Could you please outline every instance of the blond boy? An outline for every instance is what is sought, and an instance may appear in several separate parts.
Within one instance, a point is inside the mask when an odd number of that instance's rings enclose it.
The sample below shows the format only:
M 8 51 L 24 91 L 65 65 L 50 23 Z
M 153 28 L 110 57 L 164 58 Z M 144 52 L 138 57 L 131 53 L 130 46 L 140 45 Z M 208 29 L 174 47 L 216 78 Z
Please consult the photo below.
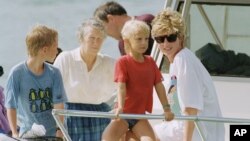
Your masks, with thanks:
M 12 68 L 8 77 L 6 92 L 6 101 L 5 105 L 7 109 L 7 114 L 9 122 L 13 137 L 17 138 L 21 137 L 30 130 L 34 123 L 39 124 L 44 126 L 46 131 L 45 136 L 56 136 L 56 123 L 52 116 L 51 112 L 53 108 L 59 109 L 63 109 L 63 104 L 66 100 L 66 98 L 61 75 L 58 69 L 47 63 L 44 61 L 53 61 L 56 56 L 57 52 L 58 42 L 58 35 L 57 31 L 53 29 L 43 25 L 35 25 L 32 29 L 26 36 L 26 44 L 27 48 L 28 56 L 27 60 L 23 61 Z M 17 120 L 20 121 L 20 130 L 18 134 L 17 127 Z
M 144 22 L 136 20 L 131 20 L 126 22 L 122 30 L 122 35 L 124 42 L 125 46 L 125 50 L 127 54 L 119 58 L 116 64 L 115 69 L 115 81 L 118 85 L 118 106 L 116 110 L 117 118 L 120 113 L 133 114 L 146 114 L 146 112 L 152 113 L 153 95 L 153 88 L 155 88 L 158 96 L 163 107 L 166 120 L 170 121 L 174 118 L 174 114 L 172 113 L 167 100 L 165 89 L 162 83 L 163 78 L 156 64 L 153 59 L 149 56 L 144 54 L 148 47 L 148 42 L 150 33 L 150 29 L 148 25 Z M 103 141 L 116 141 L 120 139 L 128 130 L 132 132 L 136 137 L 138 139 L 142 141 L 155 141 L 156 139 L 154 132 L 147 119 L 114 119 L 105 130 L 103 134 Z

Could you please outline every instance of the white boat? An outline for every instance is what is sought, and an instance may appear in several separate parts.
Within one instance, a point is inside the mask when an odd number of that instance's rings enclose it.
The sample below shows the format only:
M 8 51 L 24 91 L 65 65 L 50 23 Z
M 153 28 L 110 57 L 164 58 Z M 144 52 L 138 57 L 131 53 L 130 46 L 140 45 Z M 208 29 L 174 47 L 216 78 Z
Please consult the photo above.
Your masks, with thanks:
M 168 7 L 181 12 L 187 23 L 187 46 L 203 60 L 205 55 L 200 52 L 204 46 L 213 46 L 217 48 L 217 50 L 224 51 L 230 51 L 237 55 L 239 54 L 244 56 L 242 62 L 250 62 L 248 58 L 250 54 L 250 17 L 249 19 L 250 11 L 250 0 L 166 0 L 164 8 Z M 215 66 L 219 67 L 215 69 L 208 68 L 212 66 L 210 65 L 204 64 L 209 70 L 218 94 L 218 97 L 224 119 L 206 119 L 213 121 L 220 120 L 225 123 L 226 128 L 225 141 L 229 141 L 229 125 L 235 123 L 246 123 L 250 125 L 250 93 L 249 95 L 250 87 L 250 69 L 250 64 L 246 63 L 244 68 L 241 64 L 229 61 L 225 59 L 222 61 L 223 65 L 212 64 L 213 68 Z M 59 121 L 57 115 L 86 116 L 95 117 L 113 117 L 114 115 L 107 113 L 93 113 L 77 111 L 58 110 L 54 110 L 53 114 L 59 126 L 64 130 L 63 126 Z M 163 117 L 157 114 L 162 114 L 162 107 L 155 93 L 154 96 L 153 115 L 151 116 L 121 115 L 120 117 L 146 118 L 153 119 L 151 122 L 153 124 L 161 122 L 163 120 L 154 120 L 159 119 Z M 155 60 L 162 71 L 165 80 L 169 80 L 168 71 L 167 72 L 168 65 L 161 65 L 166 64 L 166 60 L 155 45 L 151 55 Z M 232 72 L 236 67 L 240 68 L 241 72 L 237 71 Z M 69 136 L 65 133 L 67 140 L 70 140 Z M 168 82 L 164 82 L 167 89 L 168 87 Z M 185 117 L 176 117 L 179 119 L 185 119 Z M 226 67 L 234 64 L 234 67 Z M 216 60 L 213 56 L 211 60 Z M 224 71 L 216 71 L 221 69 Z M 232 61 L 237 61 L 234 58 Z M 205 119 L 201 117 L 200 120 Z M 219 63 L 215 61 L 214 63 Z

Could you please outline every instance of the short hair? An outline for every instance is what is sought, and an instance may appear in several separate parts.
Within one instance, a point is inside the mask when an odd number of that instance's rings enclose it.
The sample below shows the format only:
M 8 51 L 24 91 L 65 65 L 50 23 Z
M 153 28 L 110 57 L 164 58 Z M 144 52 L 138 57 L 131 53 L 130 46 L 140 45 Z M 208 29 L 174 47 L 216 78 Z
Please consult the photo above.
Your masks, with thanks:
M 101 5 L 96 9 L 94 13 L 94 17 L 103 22 L 108 22 L 107 14 L 108 16 L 108 14 L 113 15 L 127 15 L 127 12 L 123 6 L 122 6 L 118 3 L 113 1 L 109 1 L 109 2 L 104 3 L 106 4 Z
M 48 27 L 44 25 L 38 25 L 40 24 L 33 26 L 30 32 L 26 35 L 26 43 L 28 54 L 31 56 L 36 56 L 39 50 L 44 47 L 47 46 L 51 46 L 56 42 L 58 41 L 58 32 L 54 29 Z
M 146 35 L 150 36 L 150 28 L 147 24 L 147 23 L 144 22 L 139 20 L 133 19 L 128 21 L 124 24 L 124 25 L 121 31 L 121 33 L 123 40 L 125 39 L 129 39 L 135 37 L 137 34 L 142 33 Z M 125 46 L 125 50 L 127 54 L 129 52 L 129 48 Z
M 138 33 L 142 33 L 150 35 L 150 28 L 145 22 L 133 19 L 134 20 L 130 20 L 125 23 L 121 31 L 122 37 L 124 39 L 128 39 L 138 34 Z
M 166 32 L 167 34 L 178 33 L 178 36 L 183 37 L 184 40 L 185 38 L 185 34 L 186 26 L 184 20 L 181 15 L 181 14 L 176 11 L 173 10 L 169 8 L 167 8 L 156 15 L 151 24 L 152 26 L 152 28 L 151 33 L 153 37 L 157 36 L 159 33 Z
M 92 28 L 99 30 L 103 33 L 103 38 L 107 37 L 106 36 L 105 28 L 103 24 L 98 20 L 94 18 L 89 18 L 91 19 L 88 19 L 82 23 L 78 29 L 78 34 L 77 32 L 78 39 L 81 43 L 82 42 L 85 36 L 89 31 L 89 29 L 94 29 Z

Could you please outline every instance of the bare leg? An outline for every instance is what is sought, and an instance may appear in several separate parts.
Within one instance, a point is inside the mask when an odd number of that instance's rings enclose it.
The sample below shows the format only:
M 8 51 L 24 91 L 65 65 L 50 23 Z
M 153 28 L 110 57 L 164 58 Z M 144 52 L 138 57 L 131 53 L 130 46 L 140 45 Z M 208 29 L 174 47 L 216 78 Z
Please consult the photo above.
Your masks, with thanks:
M 118 141 L 140 141 L 133 132 L 129 131 L 127 131 L 126 136 L 127 137 L 122 137 L 124 138 Z M 160 141 L 160 140 L 156 135 L 155 133 L 156 139 L 156 141 Z
M 126 134 L 122 136 L 119 140 L 120 141 L 126 141 L 125 137 L 126 135 Z
M 126 141 L 140 141 L 132 131 L 127 131 L 126 136 Z
M 128 129 L 128 125 L 126 121 L 122 119 L 115 119 L 110 122 L 110 123 L 106 128 L 103 133 L 102 137 L 102 141 L 117 141 L 122 138 L 125 133 L 126 133 Z
M 156 137 L 154 132 L 153 129 L 148 121 L 149 120 L 141 119 L 143 120 L 139 120 L 137 124 L 133 127 L 132 131 L 139 140 L 144 141 L 156 141 Z

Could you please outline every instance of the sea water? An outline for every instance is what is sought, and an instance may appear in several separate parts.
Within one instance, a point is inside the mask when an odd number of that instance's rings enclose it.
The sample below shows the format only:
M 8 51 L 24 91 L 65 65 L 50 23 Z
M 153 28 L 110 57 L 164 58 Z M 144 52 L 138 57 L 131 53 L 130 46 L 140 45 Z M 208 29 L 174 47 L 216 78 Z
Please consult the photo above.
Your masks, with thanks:
M 11 68 L 12 67 L 21 61 L 25 60 L 27 57 L 27 53 L 26 49 L 25 40 L 26 35 L 30 28 L 36 24 L 44 24 L 54 28 L 58 30 L 59 34 L 59 47 L 65 50 L 70 50 L 76 48 L 79 44 L 76 35 L 77 29 L 82 22 L 86 19 L 92 17 L 95 8 L 102 4 L 108 0 L 0 0 L 0 65 L 3 66 L 5 73 L 0 79 L 0 85 L 5 87 L 6 83 L 7 77 Z M 119 3 L 124 6 L 130 16 L 138 15 L 146 13 L 150 13 L 154 15 L 163 9 L 164 7 L 165 0 L 115 0 Z M 115 58 L 120 57 L 117 41 L 111 38 L 107 38 L 104 43 L 101 52 L 109 55 Z

